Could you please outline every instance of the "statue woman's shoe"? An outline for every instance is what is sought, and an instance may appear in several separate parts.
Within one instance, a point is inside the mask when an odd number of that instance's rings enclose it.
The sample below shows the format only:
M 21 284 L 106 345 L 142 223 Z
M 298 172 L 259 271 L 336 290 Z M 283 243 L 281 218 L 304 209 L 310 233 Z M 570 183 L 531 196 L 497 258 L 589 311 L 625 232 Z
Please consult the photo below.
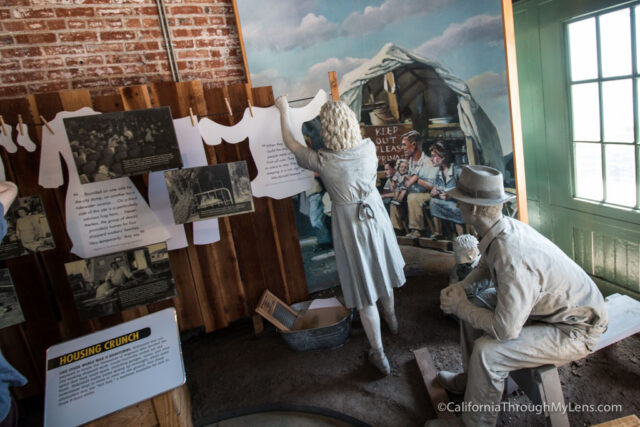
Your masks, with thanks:
M 386 356 L 383 351 L 378 351 L 374 349 L 370 349 L 368 355 L 369 360 L 379 371 L 385 375 L 390 375 L 390 365 Z
M 453 394 L 462 395 L 464 394 L 466 388 L 467 378 L 467 373 L 457 373 L 449 371 L 438 371 L 436 378 L 437 382 L 446 390 Z

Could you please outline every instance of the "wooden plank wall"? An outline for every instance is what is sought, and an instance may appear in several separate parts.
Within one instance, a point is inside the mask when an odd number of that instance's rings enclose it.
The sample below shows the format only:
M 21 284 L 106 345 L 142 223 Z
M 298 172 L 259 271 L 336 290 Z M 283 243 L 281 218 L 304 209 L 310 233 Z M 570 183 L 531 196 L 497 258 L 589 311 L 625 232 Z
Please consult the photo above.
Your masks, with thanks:
M 261 293 L 267 288 L 289 303 L 301 301 L 308 297 L 303 265 L 291 199 L 254 198 L 255 212 L 219 219 L 221 241 L 207 245 L 193 245 L 192 226 L 186 225 L 189 247 L 169 252 L 178 294 L 174 299 L 144 306 L 89 321 L 80 319 L 66 275 L 64 264 L 78 258 L 70 253 L 71 243 L 66 233 L 64 205 L 68 173 L 65 169 L 65 186 L 58 189 L 44 189 L 38 185 L 38 177 L 41 135 L 48 130 L 41 125 L 40 115 L 49 122 L 60 110 L 73 111 L 83 107 L 92 107 L 97 111 L 108 112 L 170 106 L 174 118 L 189 116 L 189 108 L 199 117 L 206 116 L 222 124 L 229 125 L 236 123 L 249 103 L 257 107 L 274 105 L 271 87 L 252 88 L 242 84 L 205 91 L 199 81 L 186 82 L 161 82 L 140 86 L 119 88 L 118 95 L 92 97 L 88 90 L 78 90 L 32 95 L 23 98 L 0 101 L 0 112 L 6 123 L 14 126 L 14 141 L 20 114 L 38 148 L 33 154 L 20 147 L 16 154 L 1 153 L 8 179 L 17 183 L 21 196 L 39 194 L 42 198 L 56 244 L 56 249 L 33 255 L 27 255 L 0 263 L 10 269 L 26 320 L 21 324 L 0 330 L 0 348 L 7 359 L 29 379 L 29 386 L 15 390 L 19 398 L 43 392 L 46 348 L 54 344 L 171 306 L 177 309 L 180 329 L 185 330 L 202 327 L 208 332 L 226 327 L 231 322 L 252 315 Z M 209 165 L 246 159 L 252 179 L 256 174 L 256 168 L 251 156 L 248 140 L 238 144 L 223 143 L 214 147 L 204 145 Z M 152 399 L 151 406 L 158 420 L 162 413 L 171 412 L 171 403 L 178 400 L 174 391 Z M 134 183 L 146 198 L 147 176 L 133 177 Z M 232 115 L 228 110 L 225 98 L 231 103 Z M 139 405 L 128 410 L 141 411 Z

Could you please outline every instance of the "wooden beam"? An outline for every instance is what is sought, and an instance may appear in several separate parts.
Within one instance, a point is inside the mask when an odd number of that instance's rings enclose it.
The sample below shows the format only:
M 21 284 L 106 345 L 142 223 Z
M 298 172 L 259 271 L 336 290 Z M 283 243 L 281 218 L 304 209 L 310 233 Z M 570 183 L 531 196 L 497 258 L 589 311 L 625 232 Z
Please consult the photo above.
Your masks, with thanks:
M 186 384 L 182 386 L 164 393 L 151 399 L 155 413 L 161 427 L 193 427 L 191 412 L 191 398 Z
M 238 33 L 238 37 L 239 39 L 242 57 L 243 66 L 245 73 L 246 81 L 249 86 L 251 86 L 250 70 L 249 69 L 247 60 L 245 47 L 243 39 L 242 31 L 237 5 L 237 0 L 232 0 L 235 22 Z
M 518 215 L 520 221 L 528 223 L 528 213 L 524 155 L 520 103 L 518 79 L 515 36 L 512 0 L 502 0 L 502 12 L 506 61 L 506 68 L 508 83 L 509 103 L 511 115 L 511 121 L 513 148 L 513 155 L 514 171 L 516 184 Z
M 149 399 L 98 419 L 83 425 L 85 427 L 101 427 L 124 426 L 149 427 L 153 427 L 161 425 L 157 419 L 152 401 Z
M 455 418 L 455 413 L 439 409 L 441 407 L 445 407 L 448 402 L 449 402 L 447 393 L 441 385 L 436 381 L 437 369 L 436 369 L 427 347 L 424 347 L 413 351 L 415 358 L 420 370 L 434 409 L 438 418 L 443 419 L 448 419 Z
M 239 240 L 247 239 L 253 250 L 258 252 L 257 267 L 260 272 L 262 285 L 254 287 L 245 282 L 245 290 L 250 312 L 255 308 L 260 297 L 265 289 L 269 289 L 275 294 L 284 299 L 289 301 L 289 295 L 281 267 L 282 261 L 278 252 L 276 240 L 272 223 L 268 197 L 257 198 L 253 197 L 254 213 L 239 215 L 229 218 L 233 221 L 249 223 L 236 229 L 234 225 L 234 241 L 237 245 Z M 257 175 L 257 168 L 253 159 L 249 145 L 249 140 L 235 144 L 238 150 L 238 160 L 245 160 L 248 166 L 250 178 L 254 179 Z M 246 108 L 249 100 L 246 96 L 246 85 L 229 85 L 229 92 L 231 100 Z M 236 236 L 236 233 L 242 233 L 245 237 Z M 241 274 L 245 268 L 241 262 Z
M 62 317 L 59 327 L 62 340 L 67 340 L 93 331 L 94 327 L 88 322 L 80 319 L 73 293 L 69 284 L 64 264 L 78 258 L 70 253 L 72 244 L 68 237 L 66 227 L 66 214 L 65 210 L 66 202 L 65 194 L 68 186 L 68 181 L 60 188 L 42 191 L 43 199 L 48 216 L 50 228 L 56 244 L 56 249 L 41 252 L 40 256 L 43 260 L 46 272 L 50 280 L 52 292 Z M 86 90 L 78 90 L 77 95 L 70 91 L 66 91 L 35 95 L 28 98 L 33 123 L 40 123 L 40 114 L 47 120 L 53 120 L 59 111 L 75 111 L 83 107 L 92 107 L 91 100 Z M 21 174 L 33 173 L 37 175 L 29 180 L 33 182 L 34 190 L 38 181 L 37 176 L 38 172 L 34 167 L 26 170 L 21 170 Z M 76 165 L 66 165 L 67 171 Z
M 285 300 L 288 304 L 308 300 L 308 290 L 298 232 L 296 226 L 294 206 L 291 197 L 279 200 L 265 197 L 267 201 L 277 251 L 282 275 L 286 289 Z M 266 107 L 274 105 L 274 96 L 271 87 L 261 87 L 252 89 L 255 106 Z
M 193 228 L 191 224 L 185 224 L 189 245 L 187 249 L 194 277 L 194 297 L 198 300 L 189 304 L 185 300 L 185 307 L 200 307 L 201 318 L 207 332 L 226 327 L 230 320 L 227 316 L 229 312 L 233 312 L 233 321 L 247 314 L 245 310 L 239 315 L 233 309 L 237 306 L 225 304 L 225 292 L 228 287 L 235 298 L 239 287 L 241 291 L 239 275 L 236 271 L 235 251 L 233 247 L 233 242 L 226 241 L 219 244 L 203 245 L 193 245 Z M 172 110 L 173 117 L 185 117 L 189 115 L 189 108 L 193 111 L 195 115 L 203 115 L 207 114 L 206 104 L 201 83 L 197 81 L 176 83 L 172 82 L 152 83 L 151 88 L 155 102 L 159 105 L 168 105 Z

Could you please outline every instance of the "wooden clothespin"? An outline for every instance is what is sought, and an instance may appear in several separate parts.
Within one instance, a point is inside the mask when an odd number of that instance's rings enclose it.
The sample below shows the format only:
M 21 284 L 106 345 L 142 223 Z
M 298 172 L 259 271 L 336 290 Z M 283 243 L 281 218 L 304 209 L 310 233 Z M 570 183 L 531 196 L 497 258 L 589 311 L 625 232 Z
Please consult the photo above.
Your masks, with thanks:
M 196 120 L 195 120 L 193 112 L 191 107 L 189 107 L 189 112 L 191 120 L 192 126 L 196 127 Z
M 49 131 L 53 134 L 55 134 L 55 133 L 46 120 L 41 114 L 40 117 L 41 120 Z
M 246 83 L 245 85 L 244 83 L 245 94 L 247 98 L 247 102 L 249 107 L 251 117 L 254 117 L 252 101 L 252 96 L 250 83 Z
M 254 116 L 252 108 L 252 103 L 250 98 L 247 99 L 250 112 L 251 117 L 255 117 Z
M 224 97 L 225 102 L 228 114 L 231 116 L 233 116 L 233 113 L 231 108 L 229 99 L 228 97 Z
M 19 130 L 20 135 L 24 135 L 24 131 L 23 122 L 21 114 L 18 114 Z
M 0 115 L 0 125 L 1 123 L 2 131 L 3 135 L 7 135 L 8 134 L 5 123 L 3 119 L 2 115 Z

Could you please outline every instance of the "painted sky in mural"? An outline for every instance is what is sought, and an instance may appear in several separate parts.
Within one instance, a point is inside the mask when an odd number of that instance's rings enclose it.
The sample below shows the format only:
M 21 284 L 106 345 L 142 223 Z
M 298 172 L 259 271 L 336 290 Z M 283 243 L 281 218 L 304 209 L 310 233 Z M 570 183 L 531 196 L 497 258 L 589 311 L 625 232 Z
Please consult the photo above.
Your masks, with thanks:
M 386 43 L 391 42 L 428 59 L 435 59 L 468 84 L 474 98 L 483 108 L 498 130 L 504 153 L 512 152 L 507 91 L 506 71 L 500 2 L 496 0 L 346 0 L 329 2 L 317 0 L 278 0 L 277 5 L 260 0 L 237 0 L 249 68 L 253 86 L 272 85 L 276 95 L 287 93 L 290 99 L 310 97 L 319 89 L 329 90 L 327 72 L 335 70 L 340 78 L 374 56 Z

